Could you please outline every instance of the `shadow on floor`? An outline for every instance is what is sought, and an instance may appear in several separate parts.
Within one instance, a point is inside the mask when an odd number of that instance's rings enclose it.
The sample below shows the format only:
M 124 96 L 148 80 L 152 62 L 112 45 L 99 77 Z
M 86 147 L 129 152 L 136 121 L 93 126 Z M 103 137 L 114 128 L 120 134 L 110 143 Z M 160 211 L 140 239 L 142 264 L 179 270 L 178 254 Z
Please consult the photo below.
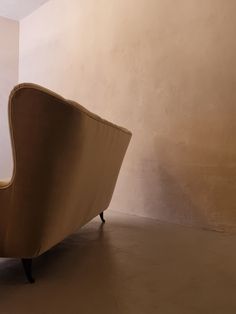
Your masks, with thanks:
M 0 259 L 0 314 L 41 313 L 99 313 L 99 308 L 104 314 L 104 303 L 110 309 L 110 313 L 120 313 L 119 307 L 116 303 L 116 278 L 119 277 L 116 268 L 116 263 L 109 242 L 109 234 L 103 230 L 107 227 L 97 222 L 92 222 L 77 233 L 68 238 L 41 256 L 34 260 L 33 267 L 33 272 L 37 282 L 33 285 L 27 284 L 20 261 L 16 259 Z

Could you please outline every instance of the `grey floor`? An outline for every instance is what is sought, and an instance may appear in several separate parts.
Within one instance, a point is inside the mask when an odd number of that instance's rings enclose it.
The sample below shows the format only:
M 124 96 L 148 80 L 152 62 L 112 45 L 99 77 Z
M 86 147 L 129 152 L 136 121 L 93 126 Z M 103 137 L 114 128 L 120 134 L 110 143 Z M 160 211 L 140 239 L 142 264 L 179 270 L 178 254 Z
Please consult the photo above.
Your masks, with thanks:
M 93 314 L 97 313 L 110 314 L 190 314 L 195 313 L 218 314 L 236 314 L 236 236 L 159 223 L 153 220 L 127 215 L 108 212 L 106 214 L 107 223 L 103 226 L 97 218 L 59 245 L 37 259 L 34 263 L 34 274 L 37 280 L 35 285 L 26 284 L 19 261 L 0 259 L 0 314 L 35 314 L 58 314 L 62 313 L 71 314 Z

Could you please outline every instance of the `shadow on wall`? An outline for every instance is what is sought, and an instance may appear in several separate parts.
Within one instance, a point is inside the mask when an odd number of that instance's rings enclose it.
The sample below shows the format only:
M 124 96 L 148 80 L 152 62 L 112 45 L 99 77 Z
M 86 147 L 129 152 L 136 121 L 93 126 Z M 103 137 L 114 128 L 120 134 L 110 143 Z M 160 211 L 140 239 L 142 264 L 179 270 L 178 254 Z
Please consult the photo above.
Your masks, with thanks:
M 8 114 L 7 110 L 4 110 L 0 103 L 0 181 L 8 181 L 12 177 L 13 169 L 12 147 L 11 143 L 9 127 L 8 122 Z
M 189 144 L 172 142 L 166 138 L 159 138 L 156 142 L 156 150 L 154 158 L 148 162 L 146 167 L 151 167 L 148 172 L 152 174 L 146 177 L 145 184 L 143 185 L 144 195 L 144 205 L 146 212 L 152 214 L 156 211 L 156 218 L 164 221 L 200 227 L 218 231 L 233 230 L 236 224 L 236 215 L 234 209 L 234 204 L 236 204 L 235 183 L 233 181 L 236 175 L 234 168 L 229 165 L 217 162 L 216 157 L 219 153 L 217 149 L 202 146 L 195 143 Z

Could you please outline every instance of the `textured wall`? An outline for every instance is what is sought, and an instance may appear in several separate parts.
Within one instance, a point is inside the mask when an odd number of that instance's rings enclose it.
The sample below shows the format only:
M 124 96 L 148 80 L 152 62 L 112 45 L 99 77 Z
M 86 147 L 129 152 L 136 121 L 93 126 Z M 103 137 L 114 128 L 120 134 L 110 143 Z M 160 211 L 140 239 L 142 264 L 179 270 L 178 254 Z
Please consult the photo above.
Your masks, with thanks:
M 0 17 L 0 181 L 6 179 L 10 178 L 12 174 L 12 155 L 9 134 L 7 109 L 8 107 L 8 97 L 11 90 L 18 82 L 18 71 L 19 49 L 19 23 L 11 20 Z
M 179 223 L 184 223 L 217 229 L 232 228 L 236 227 L 236 147 L 235 143 L 236 127 L 236 58 L 235 22 L 236 1 L 232 0 L 93 0 L 52 0 L 21 22 L 20 51 L 20 81 L 30 81 L 42 84 L 70 98 L 75 99 L 88 108 L 108 119 L 130 128 L 134 134 L 117 187 L 112 204 L 113 209 Z

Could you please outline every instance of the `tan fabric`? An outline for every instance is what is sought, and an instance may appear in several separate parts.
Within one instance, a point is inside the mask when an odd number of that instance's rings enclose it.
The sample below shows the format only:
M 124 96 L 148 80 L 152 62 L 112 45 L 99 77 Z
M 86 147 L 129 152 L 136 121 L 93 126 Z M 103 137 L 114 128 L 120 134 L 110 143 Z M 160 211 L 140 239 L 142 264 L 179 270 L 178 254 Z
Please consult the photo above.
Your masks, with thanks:
M 102 119 L 87 110 L 75 102 L 69 101 L 52 92 L 34 84 L 20 84 L 12 91 L 9 101 L 9 114 L 14 160 L 14 174 L 11 182 L 0 182 L 0 257 L 35 257 L 41 254 L 62 240 L 108 207 L 113 193 L 120 168 L 132 134 L 127 130 Z

